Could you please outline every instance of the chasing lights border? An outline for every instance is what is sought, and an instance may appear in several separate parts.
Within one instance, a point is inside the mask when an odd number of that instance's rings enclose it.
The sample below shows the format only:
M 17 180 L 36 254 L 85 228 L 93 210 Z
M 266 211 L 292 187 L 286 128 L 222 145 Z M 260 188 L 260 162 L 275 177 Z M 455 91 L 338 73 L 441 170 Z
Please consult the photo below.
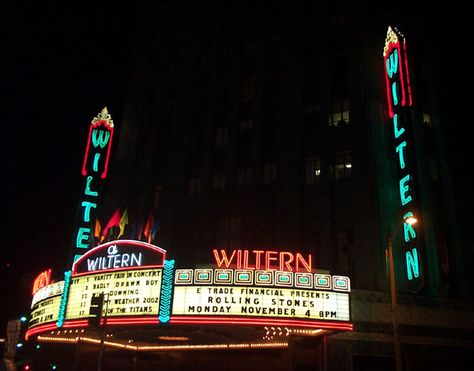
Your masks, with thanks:
M 278 271 L 253 270 L 235 269 L 177 269 L 175 272 L 174 284 L 178 286 L 186 285 L 190 286 L 195 285 L 250 285 L 280 287 L 284 288 L 293 287 L 303 289 L 309 289 L 330 290 L 342 292 L 351 292 L 350 280 L 349 277 L 336 275 L 332 276 L 328 274 L 315 274 L 298 272 Z
M 169 322 L 170 318 L 171 310 L 171 303 L 173 292 L 173 273 L 175 261 L 173 260 L 166 260 L 164 263 L 163 276 L 159 309 L 159 320 L 161 323 L 165 323 Z
M 69 270 L 64 272 L 64 283 L 58 315 L 57 322 L 56 324 L 58 328 L 63 326 L 66 313 L 69 291 L 71 280 L 71 271 Z

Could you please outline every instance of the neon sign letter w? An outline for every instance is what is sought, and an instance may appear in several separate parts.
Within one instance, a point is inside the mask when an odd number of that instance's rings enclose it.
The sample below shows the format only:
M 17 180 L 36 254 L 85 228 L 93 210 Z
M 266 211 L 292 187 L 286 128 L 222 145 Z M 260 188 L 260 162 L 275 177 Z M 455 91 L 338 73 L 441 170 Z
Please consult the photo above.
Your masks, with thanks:
M 391 55 L 386 59 L 386 67 L 389 78 L 392 78 L 393 75 L 397 73 L 398 65 L 398 49 L 395 49 Z
M 92 133 L 92 142 L 94 147 L 98 147 L 99 146 L 103 149 L 107 144 L 110 138 L 110 133 L 109 131 L 97 130 L 94 129 Z

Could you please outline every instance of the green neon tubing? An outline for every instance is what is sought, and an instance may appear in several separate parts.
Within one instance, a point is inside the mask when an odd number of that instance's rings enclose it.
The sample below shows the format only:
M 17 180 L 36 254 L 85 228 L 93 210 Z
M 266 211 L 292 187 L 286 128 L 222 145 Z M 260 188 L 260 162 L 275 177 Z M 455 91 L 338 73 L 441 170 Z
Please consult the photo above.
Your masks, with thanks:
M 89 246 L 88 242 L 90 237 L 90 232 L 91 232 L 90 228 L 85 227 L 81 227 L 78 231 L 76 241 L 76 247 L 79 248 L 88 248 Z
M 386 59 L 386 67 L 389 78 L 392 78 L 393 75 L 397 73 L 398 67 L 398 51 L 396 48 L 391 55 Z
M 90 212 L 91 208 L 95 208 L 94 209 L 98 206 L 96 205 L 98 204 L 87 201 L 83 201 L 81 204 L 82 207 L 84 207 L 84 222 L 90 222 Z
M 396 81 L 392 83 L 392 95 L 394 106 L 398 105 L 397 89 L 397 85 Z
M 110 132 L 108 131 L 98 130 L 94 129 L 92 133 L 92 142 L 94 147 L 96 148 L 100 145 L 100 148 L 104 148 L 107 144 L 110 138 Z
M 93 166 L 93 170 L 94 172 L 98 172 L 98 165 L 100 157 L 100 153 L 96 153 L 94 156 Z
M 63 292 L 61 296 L 61 298 L 58 315 L 58 319 L 56 324 L 59 329 L 63 326 L 66 315 L 67 304 L 71 279 L 71 271 L 69 270 L 64 272 L 64 281 Z
M 396 152 L 397 152 L 399 156 L 399 160 L 400 168 L 403 169 L 405 168 L 404 149 L 406 148 L 407 145 L 407 143 L 406 141 L 402 141 L 396 148 Z
M 399 128 L 398 125 L 398 114 L 394 114 L 393 119 L 394 132 L 395 138 L 399 138 L 405 131 L 405 130 L 403 127 Z
M 404 222 L 404 236 L 405 242 L 409 242 L 410 239 L 413 239 L 417 237 L 416 232 L 414 228 L 413 229 L 413 224 L 411 224 Z M 411 212 L 407 212 L 403 217 L 404 221 L 405 220 L 408 218 L 413 216 L 413 213 Z
M 405 177 L 400 180 L 399 185 L 400 193 L 400 197 L 402 205 L 405 205 L 412 201 L 412 196 L 407 193 L 411 190 L 410 189 L 409 185 L 405 184 L 407 183 L 411 180 L 411 176 L 410 175 L 406 175 Z
M 413 278 L 418 278 L 420 273 L 419 268 L 418 256 L 417 249 L 413 248 L 411 252 L 409 251 L 406 252 L 406 256 L 407 274 L 408 280 L 413 280 Z
M 85 194 L 87 195 L 94 196 L 98 196 L 98 192 L 96 191 L 91 191 L 90 186 L 91 182 L 92 182 L 93 178 L 92 176 L 88 176 L 86 181 Z

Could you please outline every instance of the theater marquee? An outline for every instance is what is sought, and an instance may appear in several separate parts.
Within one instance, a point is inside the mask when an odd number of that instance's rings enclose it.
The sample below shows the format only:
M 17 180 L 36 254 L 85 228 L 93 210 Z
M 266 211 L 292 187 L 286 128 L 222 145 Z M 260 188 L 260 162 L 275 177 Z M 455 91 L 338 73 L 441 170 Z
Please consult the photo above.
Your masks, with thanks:
M 237 250 L 233 252 L 213 251 L 215 265 L 208 268 L 194 269 L 174 269 L 174 260 L 166 260 L 166 251 L 156 246 L 141 241 L 119 240 L 106 243 L 90 250 L 74 263 L 65 280 L 47 285 L 35 292 L 27 337 L 57 328 L 70 328 L 87 327 L 92 297 L 104 294 L 107 302 L 103 309 L 102 315 L 108 326 L 138 324 L 143 325 L 156 324 L 201 324 L 279 325 L 300 328 L 319 328 L 339 330 L 352 330 L 350 319 L 350 282 L 349 277 L 316 273 L 311 267 L 311 256 L 304 256 L 298 253 Z

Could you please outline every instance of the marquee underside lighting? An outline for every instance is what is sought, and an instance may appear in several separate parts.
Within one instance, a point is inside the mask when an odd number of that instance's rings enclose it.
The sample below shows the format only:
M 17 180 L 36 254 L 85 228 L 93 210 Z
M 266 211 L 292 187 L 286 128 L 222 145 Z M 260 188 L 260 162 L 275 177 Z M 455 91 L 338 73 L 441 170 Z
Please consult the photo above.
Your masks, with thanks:
M 353 331 L 353 324 L 349 322 L 312 321 L 279 319 L 251 318 L 231 317 L 194 316 L 179 317 L 181 316 L 172 316 L 169 321 L 170 324 L 183 325 L 231 325 L 254 326 L 283 326 L 295 328 L 320 330 Z M 27 331 L 26 336 L 26 340 L 32 336 L 54 330 L 71 329 L 80 329 L 87 328 L 88 324 L 88 320 L 79 320 L 75 321 L 68 321 L 64 322 L 63 327 L 59 328 L 54 324 L 48 324 L 35 327 Z M 107 326 L 154 325 L 158 325 L 160 320 L 155 316 L 147 317 L 109 318 L 107 318 Z
M 213 344 L 180 345 L 150 345 L 152 346 L 142 345 L 138 346 L 134 345 L 108 341 L 104 341 L 104 345 L 108 347 L 124 349 L 134 351 L 179 351 L 202 350 L 217 350 L 240 349 L 251 349 L 274 348 L 288 348 L 288 342 L 248 343 Z M 72 337 L 38 336 L 37 341 L 43 343 L 78 343 L 80 342 L 92 344 L 100 344 L 100 339 L 82 336 Z

